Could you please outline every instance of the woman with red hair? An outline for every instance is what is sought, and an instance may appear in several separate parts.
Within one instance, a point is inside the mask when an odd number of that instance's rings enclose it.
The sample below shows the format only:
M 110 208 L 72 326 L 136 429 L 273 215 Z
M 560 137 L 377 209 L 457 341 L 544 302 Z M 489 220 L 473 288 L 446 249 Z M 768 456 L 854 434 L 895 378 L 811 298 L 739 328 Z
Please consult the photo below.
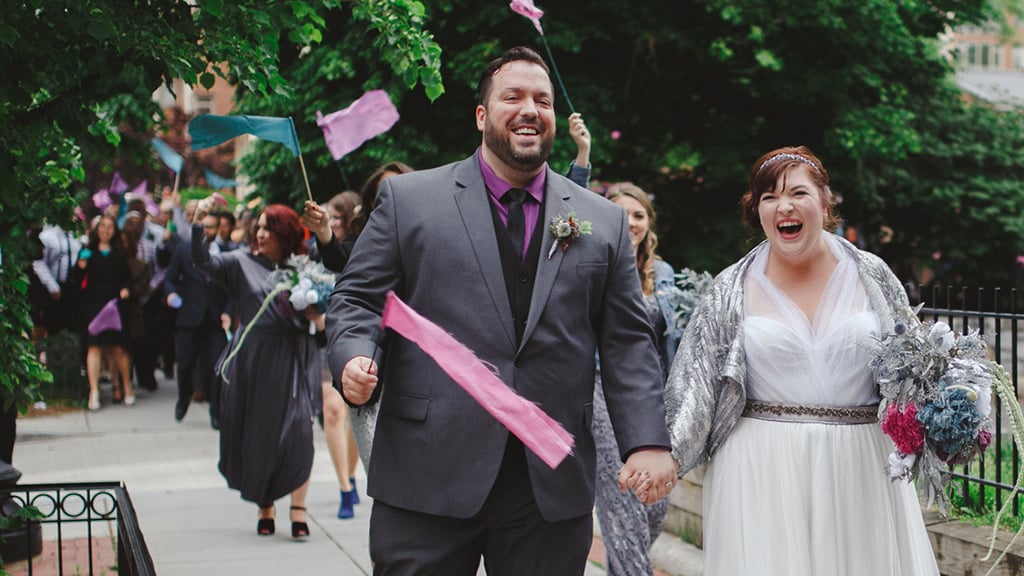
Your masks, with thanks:
M 240 322 L 238 333 L 218 361 L 218 374 L 224 378 L 221 397 L 219 468 L 231 488 L 239 490 L 243 499 L 259 505 L 257 533 L 263 537 L 274 534 L 275 501 L 289 493 L 292 538 L 308 537 L 305 502 L 313 460 L 313 408 L 320 405 L 320 356 L 317 345 L 323 341 L 324 317 L 312 306 L 303 311 L 293 310 L 286 291 L 268 299 L 279 282 L 278 270 L 288 269 L 290 256 L 305 253 L 304 230 L 295 211 L 284 205 L 269 205 L 258 217 L 252 253 L 237 250 L 212 256 L 202 227 L 193 223 L 193 256 L 196 267 L 227 288 L 233 299 Z M 195 212 L 198 223 L 210 208 L 205 200 Z M 311 323 L 318 334 L 311 335 Z

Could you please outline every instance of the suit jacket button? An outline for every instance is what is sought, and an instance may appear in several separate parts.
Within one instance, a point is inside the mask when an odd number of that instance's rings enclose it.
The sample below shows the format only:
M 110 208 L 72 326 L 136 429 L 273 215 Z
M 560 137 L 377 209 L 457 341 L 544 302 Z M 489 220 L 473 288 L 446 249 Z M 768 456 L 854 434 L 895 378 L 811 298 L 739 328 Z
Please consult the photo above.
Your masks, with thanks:
M 522 368 L 524 366 L 524 362 L 521 360 L 516 360 L 515 362 L 515 366 L 518 368 Z

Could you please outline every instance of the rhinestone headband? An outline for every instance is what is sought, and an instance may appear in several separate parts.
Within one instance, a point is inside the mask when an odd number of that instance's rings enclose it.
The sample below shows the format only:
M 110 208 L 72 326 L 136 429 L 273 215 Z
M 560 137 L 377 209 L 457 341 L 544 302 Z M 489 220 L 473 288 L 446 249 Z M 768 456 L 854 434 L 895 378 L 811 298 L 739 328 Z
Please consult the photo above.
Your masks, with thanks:
M 781 160 L 794 160 L 805 164 L 811 167 L 820 174 L 821 172 L 820 168 L 811 160 L 800 155 L 788 153 L 781 153 L 773 156 L 764 161 L 759 168 L 758 173 L 767 166 Z

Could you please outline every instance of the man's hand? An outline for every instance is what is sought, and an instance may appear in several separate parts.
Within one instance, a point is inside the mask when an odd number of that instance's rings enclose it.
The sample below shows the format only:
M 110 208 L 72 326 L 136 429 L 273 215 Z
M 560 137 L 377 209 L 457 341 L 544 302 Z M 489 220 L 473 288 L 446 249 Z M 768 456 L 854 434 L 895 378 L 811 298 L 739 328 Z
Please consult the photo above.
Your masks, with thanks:
M 619 472 L 618 479 L 620 490 L 625 491 L 628 487 L 645 505 L 651 505 L 666 497 L 674 488 L 678 466 L 667 449 L 659 448 L 635 450 L 629 457 Z
M 363 356 L 356 356 L 347 362 L 342 372 L 341 379 L 343 397 L 351 403 L 357 405 L 361 405 L 368 402 L 378 382 L 377 367 L 371 358 Z

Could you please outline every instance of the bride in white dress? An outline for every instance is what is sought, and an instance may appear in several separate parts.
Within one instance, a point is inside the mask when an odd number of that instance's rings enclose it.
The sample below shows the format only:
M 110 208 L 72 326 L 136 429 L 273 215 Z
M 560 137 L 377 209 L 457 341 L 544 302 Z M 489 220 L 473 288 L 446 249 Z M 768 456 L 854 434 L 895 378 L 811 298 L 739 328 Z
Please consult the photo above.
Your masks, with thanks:
M 892 329 L 893 316 L 907 302 L 901 286 L 884 262 L 826 231 L 833 219 L 827 171 L 806 147 L 780 149 L 765 155 L 754 165 L 743 205 L 747 222 L 761 227 L 768 239 L 722 273 L 690 322 L 665 389 L 675 456 L 684 472 L 710 458 L 704 486 L 704 574 L 708 576 L 771 575 L 938 575 L 938 571 L 913 485 L 890 481 L 882 466 L 892 447 L 877 423 L 878 392 L 868 367 L 875 336 Z

